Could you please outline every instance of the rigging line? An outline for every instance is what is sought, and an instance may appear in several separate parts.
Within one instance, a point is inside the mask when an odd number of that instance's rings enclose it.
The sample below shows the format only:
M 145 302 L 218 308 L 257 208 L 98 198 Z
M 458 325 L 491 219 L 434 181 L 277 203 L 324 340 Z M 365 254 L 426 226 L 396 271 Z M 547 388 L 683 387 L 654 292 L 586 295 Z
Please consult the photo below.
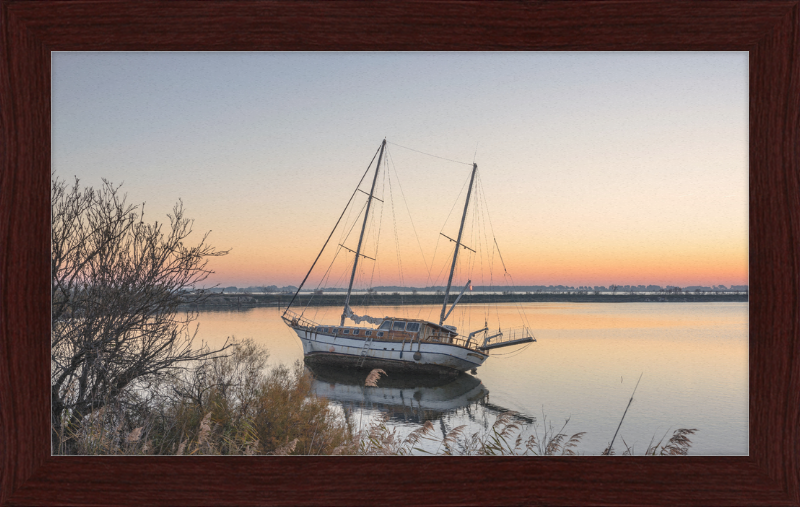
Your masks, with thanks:
M 472 166 L 472 164 L 450 159 L 436 155 L 431 154 L 414 149 L 403 146 L 392 142 L 387 141 L 387 143 L 412 151 L 425 155 L 456 163 L 465 165 Z
M 478 197 L 477 201 L 480 205 L 481 212 L 480 215 L 480 221 L 478 235 L 479 249 L 481 253 L 479 259 L 481 274 L 481 285 L 485 285 L 484 272 L 484 267 L 483 263 L 486 245 L 486 236 L 485 231 L 486 229 L 484 221 L 484 211 L 483 198 L 482 194 L 483 190 L 480 184 L 480 180 L 479 179 L 477 190 Z
M 393 223 L 394 239 L 395 246 L 396 250 L 396 254 L 398 265 L 398 271 L 401 287 L 404 287 L 404 279 L 402 269 L 402 264 L 400 254 L 400 247 L 397 228 L 392 187 L 391 180 L 391 176 L 389 173 L 388 179 L 389 185 L 391 206 Z
M 441 236 L 442 235 L 438 235 L 433 254 L 430 271 L 428 277 L 426 281 L 426 287 L 433 287 L 433 281 L 432 277 L 433 269 L 435 265 L 435 260 L 438 250 L 438 245 L 440 244 Z
M 497 248 L 498 253 L 504 269 L 505 273 L 508 273 L 508 271 L 504 263 L 504 261 L 501 253 L 499 249 L 499 245 L 497 244 L 496 237 L 493 236 L 494 241 Z
M 485 214 L 482 217 L 483 228 L 484 238 L 484 247 L 486 250 L 486 258 L 487 264 L 491 265 L 489 267 L 490 271 L 493 267 L 493 264 L 490 263 L 489 254 L 490 243 L 488 240 L 488 227 L 487 220 Z M 485 191 L 481 181 L 481 193 L 483 204 L 484 209 L 488 209 L 485 201 L 485 197 L 484 193 Z M 491 276 L 491 270 L 490 274 Z
M 499 304 L 495 289 L 493 283 L 493 273 L 494 253 L 496 249 L 494 244 L 492 246 L 492 259 L 491 282 L 491 287 L 493 295 L 494 302 L 494 306 L 496 317 L 499 323 L 500 319 L 499 314 Z
M 376 157 L 380 148 L 378 149 L 373 157 L 364 174 L 355 189 L 348 202 L 341 214 L 329 236 L 325 242 L 321 250 L 298 289 L 283 314 L 284 314 L 288 311 L 314 267 L 336 229 L 342 217 L 352 201 L 362 181 L 363 181 Z
M 488 241 L 488 227 L 484 219 L 484 229 L 486 254 L 486 259 L 489 271 L 489 277 L 488 284 L 490 293 L 494 293 L 494 261 L 495 257 L 494 252 L 494 245 Z M 492 305 L 487 305 L 486 312 L 487 318 L 491 315 Z M 497 310 L 496 301 L 496 297 L 494 309 Z M 499 321 L 499 313 L 497 317 Z
M 366 285 L 365 281 L 367 277 L 364 264 L 363 262 L 358 265 L 358 270 L 355 276 L 353 285 L 358 291 L 357 287 L 363 287 L 366 289 L 372 288 Z M 363 251 L 367 251 L 369 241 L 374 230 L 375 218 L 375 214 L 374 214 L 368 218 L 368 224 L 365 225 L 365 230 Z M 368 306 L 370 294 L 367 290 L 360 299 L 352 299 L 354 302 L 352 306 L 358 306 L 355 302 L 359 300 L 362 302 L 362 306 Z M 377 260 L 377 249 L 373 257 L 373 265 L 371 273 L 374 273 L 374 267 Z
M 375 265 L 377 262 L 377 238 L 375 252 L 373 253 L 373 257 L 375 260 L 370 271 L 369 283 L 366 285 L 367 289 L 371 289 L 374 279 L 374 275 Z M 368 237 L 372 238 L 376 238 L 376 219 L 374 214 L 370 221 L 369 228 Z M 369 293 L 368 291 L 364 299 L 365 302 L 369 300 Z
M 526 324 L 529 329 L 531 328 L 530 324 L 524 311 L 522 311 L 522 304 L 519 302 L 517 302 L 516 305 L 518 309 L 518 312 L 522 318 L 524 323 Z M 514 281 L 513 277 L 509 272 L 508 275 L 512 282 L 513 286 L 516 286 L 516 282 Z
M 454 202 L 453 206 L 444 222 L 440 232 L 443 231 L 455 207 L 459 200 L 460 196 L 464 191 L 464 189 L 472 178 L 471 173 L 465 180 L 459 193 Z M 435 281 L 436 283 L 440 279 L 438 278 L 442 276 L 444 271 L 447 267 L 447 263 L 446 261 Z M 456 245 L 456 249 L 459 247 Z
M 377 261 L 380 242 L 380 238 L 382 227 L 382 217 L 385 206 L 381 206 L 381 211 L 380 216 L 378 220 L 378 231 L 376 237 L 375 251 L 374 258 L 377 260 L 374 262 L 370 279 L 370 288 L 374 287 L 374 279 L 375 269 L 378 263 Z M 384 176 L 382 183 L 382 192 L 381 196 L 385 198 L 385 186 L 386 170 Z M 380 270 L 379 272 L 379 280 L 380 278 Z
M 458 203 L 461 194 L 463 193 L 464 189 L 471 178 L 469 175 L 465 180 L 459 193 L 454 201 L 454 203 L 443 224 L 442 228 L 440 229 L 440 233 L 443 231 L 455 207 Z
M 331 268 L 337 257 L 342 248 L 339 245 L 330 264 L 317 286 L 315 290 L 319 290 L 324 282 L 327 278 Z M 304 307 L 301 313 L 301 318 L 304 314 L 306 310 L 307 311 L 314 297 L 313 291 L 312 295 Z M 314 320 L 317 320 L 317 316 L 319 312 L 319 307 L 315 307 L 317 308 L 314 314 Z
M 505 272 L 511 280 L 515 287 L 516 282 L 514 280 L 512 275 L 508 271 L 504 263 L 501 252 L 500 253 L 499 245 L 496 240 L 491 222 L 491 218 L 488 209 L 488 203 L 486 203 L 486 214 L 489 219 L 490 223 L 490 227 L 492 227 L 492 234 L 495 245 L 497 247 L 497 251 L 502 263 Z M 515 305 L 519 314 L 522 318 L 523 322 L 530 328 L 530 324 L 527 318 L 527 315 L 522 312 L 520 303 L 516 301 Z M 481 191 L 484 201 L 486 200 L 485 196 L 485 192 L 480 178 L 479 180 Z M 505 274 L 504 277 L 505 280 Z
M 489 265 L 489 272 L 490 278 L 489 283 L 490 293 L 494 293 L 494 283 L 493 279 L 494 271 L 494 263 L 495 245 L 491 243 L 491 255 L 487 254 L 487 261 Z M 485 190 L 482 184 L 482 180 L 479 173 L 478 178 L 481 191 L 480 192 L 481 197 L 484 201 L 484 206 L 486 210 L 486 217 L 490 220 L 488 212 L 488 204 L 486 203 Z M 493 308 L 495 309 L 496 317 L 499 323 L 499 304 L 495 296 Z M 487 316 L 490 314 L 492 305 L 487 305 Z M 490 244 L 487 236 L 486 241 L 487 250 L 489 248 Z
M 431 269 L 426 280 L 425 287 L 433 287 L 431 276 L 435 264 L 435 260 L 438 249 L 438 246 L 440 242 L 441 236 L 437 236 L 437 240 L 435 246 L 431 264 Z M 421 305 L 417 317 L 421 316 L 422 309 Z
M 326 270 L 316 288 L 316 289 L 320 289 L 325 282 L 328 278 L 332 267 L 343 247 L 339 245 L 336 250 L 330 264 Z
M 344 237 L 347 230 L 347 225 L 352 215 L 353 207 L 350 207 L 342 227 L 340 231 L 340 234 L 338 238 L 338 243 L 340 244 L 344 243 Z M 357 216 L 355 220 L 357 221 Z M 360 182 L 359 185 L 360 187 Z M 358 192 L 358 187 L 357 190 Z
M 335 286 L 343 286 L 345 281 L 350 273 L 349 272 L 350 270 L 345 267 L 345 268 L 341 273 L 339 277 L 334 283 Z
M 340 245 L 336 251 L 332 260 L 322 278 L 317 288 L 319 289 L 325 281 L 329 279 L 330 273 L 333 265 L 342 249 Z
M 446 258 L 445 261 L 442 266 L 439 273 L 436 278 L 433 281 L 434 286 L 438 283 L 441 278 L 443 280 L 444 273 L 447 268 L 448 268 L 448 263 Z
M 381 206 L 381 210 L 380 219 L 378 225 L 378 233 L 376 238 L 376 242 L 375 259 L 378 259 L 379 243 L 382 230 L 382 218 L 385 206 Z M 373 268 L 371 278 L 371 287 L 374 287 L 374 280 L 375 270 L 377 267 L 379 285 L 381 284 L 382 278 L 381 273 L 380 266 L 378 262 L 373 262 Z M 385 197 L 386 177 L 387 171 L 384 171 L 383 175 L 382 184 L 381 190 L 382 190 L 381 196 L 383 197 L 385 203 Z M 375 294 L 377 295 L 377 291 Z
M 459 200 L 460 196 L 463 192 L 470 178 L 468 177 L 464 182 L 461 189 L 459 193 L 454 201 L 453 205 L 440 230 L 440 235 L 445 227 L 455 207 Z M 442 275 L 444 270 L 447 266 L 446 261 L 436 278 L 431 281 L 431 286 L 434 286 L 439 279 Z M 431 266 L 431 270 L 433 270 L 435 260 L 436 252 L 438 248 L 440 237 L 437 237 L 437 241 Z
M 522 312 L 521 303 L 517 301 L 513 303 L 524 325 L 530 328 L 530 323 L 528 322 L 527 317 L 523 311 Z M 504 274 L 504 278 L 507 288 L 508 286 L 510 290 L 507 292 L 513 292 L 513 290 L 516 286 L 516 284 L 511 273 L 507 272 Z M 508 279 L 512 280 L 511 281 L 511 285 L 508 284 Z
M 364 271 L 363 267 L 363 263 L 361 263 L 357 268 L 356 273 L 354 279 L 354 287 L 360 285 L 362 280 L 363 276 L 362 277 Z M 353 302 L 353 305 L 349 305 L 351 306 L 355 305 L 357 306 L 355 302 L 357 299 L 357 297 L 350 300 Z
M 388 160 L 390 160 L 399 188 L 411 222 L 412 228 L 414 231 L 421 254 L 422 258 L 427 270 L 430 276 L 430 268 L 428 268 L 427 262 L 425 259 L 424 252 L 421 246 L 421 243 L 414 224 L 413 219 L 404 194 L 399 178 L 393 158 L 387 149 Z
M 505 272 L 508 273 L 506 268 L 499 249 L 499 245 L 497 243 L 496 238 L 493 227 L 493 224 L 491 220 L 491 216 L 489 211 L 488 200 L 486 202 L 486 215 L 488 219 L 495 246 L 500 257 Z M 486 199 L 484 190 L 484 201 Z M 493 250 L 494 252 L 494 247 Z
M 343 249 L 340 245 L 336 250 L 336 251 L 332 260 L 322 278 L 317 286 L 317 289 L 320 289 L 322 285 L 328 277 L 331 269 L 340 252 Z M 301 312 L 301 317 L 309 307 L 311 299 L 305 306 L 303 312 Z M 315 314 L 314 320 L 316 320 L 316 317 L 319 311 L 319 306 Z
M 510 357 L 504 357 L 504 359 L 509 359 L 516 356 L 520 354 L 525 350 L 532 344 L 529 343 L 525 345 L 520 349 L 514 351 L 502 354 L 491 354 L 491 357 L 502 356 L 509 356 L 510 354 Z
M 484 260 L 488 261 L 487 248 L 487 244 L 485 236 L 485 228 L 484 208 L 481 197 L 477 201 L 481 203 L 481 211 L 478 235 L 478 241 L 480 244 L 480 250 L 479 265 L 481 276 L 481 287 L 486 285 L 485 275 L 486 265 L 484 264 Z M 479 190 L 481 190 L 479 186 Z
M 473 210 L 472 228 L 470 233 L 472 244 L 475 245 L 476 251 L 471 254 L 471 258 L 470 279 L 474 272 L 476 261 L 479 261 L 480 255 L 480 239 L 479 235 L 480 225 L 480 218 L 481 210 L 480 201 L 476 196 L 476 201 Z
M 363 213 L 367 205 L 368 201 L 364 201 L 366 202 L 363 204 L 361 209 L 356 217 L 356 218 L 348 231 L 346 236 L 342 239 L 341 243 L 343 243 L 348 239 L 354 228 L 357 225 L 358 221 L 359 216 L 360 218 L 361 213 Z
M 486 216 L 489 220 L 489 227 L 492 232 L 492 239 L 494 239 L 494 244 L 492 247 L 492 267 L 494 267 L 494 252 L 496 248 L 498 254 L 500 254 L 500 248 L 497 244 L 497 240 L 494 234 L 494 226 L 492 223 L 492 215 L 489 211 L 489 204 L 487 200 L 486 205 Z M 499 323 L 500 317 L 500 305 L 498 302 L 496 297 L 495 300 L 495 314 Z M 492 269 L 492 287 L 494 287 L 494 269 Z M 484 188 L 484 199 L 486 199 L 486 194 Z M 505 263 L 502 268 L 505 272 Z M 480 178 L 480 175 L 477 176 Z M 483 188 L 483 185 L 480 186 Z
M 488 200 L 486 200 L 486 214 L 489 221 L 490 226 L 492 233 L 493 238 L 494 236 L 494 232 L 490 214 L 489 211 Z M 486 199 L 485 194 L 485 190 L 484 193 L 484 199 Z M 480 178 L 480 175 L 477 176 Z

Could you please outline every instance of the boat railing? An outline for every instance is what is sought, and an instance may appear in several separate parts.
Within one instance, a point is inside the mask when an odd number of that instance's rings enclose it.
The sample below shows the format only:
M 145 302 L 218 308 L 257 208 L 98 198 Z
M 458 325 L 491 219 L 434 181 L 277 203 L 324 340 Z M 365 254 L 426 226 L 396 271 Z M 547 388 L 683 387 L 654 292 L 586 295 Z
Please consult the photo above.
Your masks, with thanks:
M 289 325 L 302 327 L 309 328 L 316 328 L 319 324 L 291 310 L 286 310 L 282 317 Z
M 512 345 L 537 341 L 531 329 L 526 326 L 502 329 L 497 332 L 487 332 L 485 336 L 481 337 L 475 337 L 478 339 L 477 348 L 481 350 L 487 350 L 493 348 L 497 348 Z
M 476 340 L 473 338 L 471 341 L 461 336 L 457 336 L 450 339 L 449 343 L 471 349 L 476 350 Z

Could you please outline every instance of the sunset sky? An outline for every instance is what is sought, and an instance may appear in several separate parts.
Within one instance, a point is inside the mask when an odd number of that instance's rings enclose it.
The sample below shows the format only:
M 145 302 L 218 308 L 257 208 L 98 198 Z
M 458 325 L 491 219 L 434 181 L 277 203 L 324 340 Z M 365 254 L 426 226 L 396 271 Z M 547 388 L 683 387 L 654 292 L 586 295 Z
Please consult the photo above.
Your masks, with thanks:
M 162 221 L 180 197 L 195 225 L 195 242 L 210 229 L 210 243 L 231 253 L 212 261 L 208 285 L 299 285 L 384 137 L 390 158 L 383 162 L 372 211 L 363 253 L 378 260 L 360 260 L 358 284 L 422 286 L 446 283 L 453 244 L 439 234 L 456 237 L 472 162 L 477 162 L 480 185 L 474 189 L 463 242 L 477 253 L 464 250 L 454 283 L 506 285 L 502 262 L 517 285 L 727 285 L 748 283 L 748 53 L 58 53 L 52 56 L 52 167 L 58 177 L 98 187 L 102 178 L 121 184 L 131 203 L 145 203 L 145 219 Z M 310 280 L 310 286 L 346 287 L 354 256 L 337 245 L 356 249 L 366 195 L 358 193 L 341 234 L 338 228 Z M 369 192 L 371 172 L 359 188 Z M 427 156 L 406 147 L 458 162 Z

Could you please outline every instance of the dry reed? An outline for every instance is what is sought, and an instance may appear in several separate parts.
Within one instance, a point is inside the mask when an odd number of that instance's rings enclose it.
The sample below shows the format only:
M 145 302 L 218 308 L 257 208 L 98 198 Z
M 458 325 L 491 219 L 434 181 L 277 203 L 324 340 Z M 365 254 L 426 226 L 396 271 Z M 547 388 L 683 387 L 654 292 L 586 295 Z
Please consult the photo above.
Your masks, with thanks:
M 386 375 L 388 374 L 382 369 L 372 369 L 366 378 L 365 383 L 365 387 L 377 387 L 377 383 L 380 378 L 381 374 Z

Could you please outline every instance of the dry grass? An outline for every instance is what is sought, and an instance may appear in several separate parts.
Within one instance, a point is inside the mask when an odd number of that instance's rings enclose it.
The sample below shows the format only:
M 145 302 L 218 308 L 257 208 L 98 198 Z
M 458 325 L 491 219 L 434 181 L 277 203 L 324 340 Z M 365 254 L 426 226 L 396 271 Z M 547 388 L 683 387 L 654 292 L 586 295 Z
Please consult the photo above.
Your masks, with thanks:
M 153 387 L 146 400 L 136 399 L 129 394 L 92 412 L 76 426 L 60 428 L 60 434 L 77 442 L 75 453 L 88 455 L 118 454 L 169 454 L 184 455 L 329 454 L 338 453 L 353 454 L 358 446 L 348 422 L 324 399 L 316 398 L 311 389 L 311 380 L 299 362 L 291 368 L 282 366 L 266 370 L 268 352 L 249 340 L 236 343 L 230 355 L 199 363 L 193 368 L 175 376 L 167 383 Z
M 291 454 L 295 449 L 297 445 L 299 439 L 295 438 L 290 442 L 283 446 L 279 447 L 274 451 L 273 455 L 279 455 L 283 456 Z
M 378 419 L 369 425 L 367 429 L 356 433 L 355 438 L 359 443 L 358 447 L 352 450 L 355 454 L 368 455 L 396 455 L 400 456 L 413 454 L 413 451 L 422 451 L 418 446 L 422 440 L 431 440 L 430 434 L 434 431 L 433 424 L 428 420 L 419 428 L 413 431 L 402 441 L 397 435 L 397 429 L 389 429 L 386 424 L 389 418 L 388 414 L 381 414 Z
M 452 429 L 441 439 L 434 437 L 434 425 L 430 420 L 403 439 L 398 437 L 396 428 L 388 428 L 388 414 L 382 414 L 363 431 L 356 433 L 355 437 L 359 444 L 357 448 L 335 450 L 334 454 L 387 455 L 402 455 L 421 454 L 471 456 L 568 456 L 578 455 L 577 448 L 586 432 L 570 434 L 564 432 L 569 420 L 557 431 L 550 423 L 540 429 L 537 421 L 530 427 L 515 420 L 516 413 L 507 412 L 497 416 L 495 422 L 488 431 L 465 434 L 465 424 Z M 678 429 L 666 444 L 649 445 L 645 455 L 687 455 L 692 441 L 687 437 L 695 433 L 696 429 Z M 626 450 L 623 455 L 635 455 L 634 448 L 625 444 Z M 428 448 L 436 447 L 433 453 L 422 446 L 429 442 Z M 523 436 L 527 428 L 533 431 L 527 438 Z M 614 455 L 613 451 L 605 450 L 603 455 Z
M 568 418 L 559 429 L 542 414 L 542 423 L 523 423 L 514 411 L 499 414 L 490 428 L 469 434 L 465 425 L 458 426 L 437 438 L 432 421 L 427 421 L 404 438 L 389 423 L 389 414 L 381 414 L 364 428 L 354 429 L 351 413 L 343 416 L 325 400 L 315 396 L 311 389 L 311 379 L 299 363 L 290 368 L 281 366 L 266 370 L 267 351 L 250 341 L 236 342 L 231 355 L 204 362 L 160 385 L 155 385 L 145 399 L 127 392 L 115 400 L 107 400 L 102 409 L 91 411 L 78 426 L 62 425 L 57 434 L 76 442 L 75 453 L 89 455 L 113 454 L 190 455 L 361 455 L 402 456 L 417 454 L 476 456 L 574 456 L 585 432 L 567 433 Z M 653 437 L 644 455 L 687 455 L 695 429 L 677 429 L 665 444 L 666 434 L 656 444 Z M 376 387 L 385 371 L 376 368 L 366 376 L 365 387 Z M 621 439 L 626 449 L 622 455 L 635 455 L 634 448 Z M 603 454 L 614 455 L 611 446 Z
M 679 455 L 684 456 L 688 454 L 688 450 L 691 446 L 691 441 L 687 435 L 692 435 L 698 430 L 681 428 L 676 430 L 665 445 L 661 445 L 666 435 L 656 444 L 652 446 L 653 438 L 646 451 L 645 455 L 653 456 L 658 455 L 666 456 L 667 455 Z
M 424 425 L 410 433 L 405 439 L 399 439 L 396 430 L 388 427 L 389 414 L 382 414 L 365 429 L 355 434 L 355 440 L 359 442 L 357 449 L 350 447 L 347 451 L 365 455 L 405 455 L 409 454 L 519 456 L 561 456 L 578 455 L 577 448 L 586 432 L 577 432 L 570 436 L 565 431 L 570 419 L 566 419 L 563 425 L 557 430 L 543 413 L 541 428 L 536 419 L 532 424 L 520 423 L 516 412 L 506 412 L 497 416 L 489 431 L 466 434 L 466 425 L 461 425 L 447 432 L 441 440 L 433 436 L 434 427 L 431 421 L 426 421 Z M 652 440 L 644 455 L 687 455 L 691 442 L 688 436 L 696 433 L 696 429 L 678 429 L 666 444 L 662 445 L 663 439 L 653 446 Z M 386 375 L 382 370 L 371 370 L 365 385 L 377 385 L 378 371 Z M 634 449 L 623 440 L 626 450 L 624 455 L 634 455 Z M 431 448 L 436 445 L 434 453 L 423 448 L 427 442 Z M 613 450 L 609 447 L 602 454 L 613 455 Z M 527 438 L 523 437 L 527 430 L 532 431 Z M 336 454 L 345 453 L 343 449 L 337 449 Z
M 572 448 L 577 445 L 584 433 L 573 434 L 564 444 L 565 433 L 546 430 L 541 443 L 534 434 L 523 440 L 522 431 L 526 427 L 515 420 L 516 413 L 508 412 L 498 416 L 488 432 L 476 432 L 470 435 L 465 434 L 466 425 L 459 426 L 447 432 L 441 440 L 433 436 L 434 428 L 432 421 L 427 421 L 419 428 L 413 431 L 404 439 L 398 439 L 397 430 L 387 428 L 388 415 L 383 414 L 364 431 L 355 436 L 361 441 L 357 454 L 368 455 L 408 455 L 412 454 L 500 456 L 511 455 L 574 455 Z M 435 444 L 437 449 L 432 453 L 421 446 L 427 442 L 432 449 Z
M 381 374 L 387 375 L 385 371 L 381 369 L 372 369 L 366 378 L 365 383 L 365 387 L 377 387 L 377 383 L 380 378 Z

